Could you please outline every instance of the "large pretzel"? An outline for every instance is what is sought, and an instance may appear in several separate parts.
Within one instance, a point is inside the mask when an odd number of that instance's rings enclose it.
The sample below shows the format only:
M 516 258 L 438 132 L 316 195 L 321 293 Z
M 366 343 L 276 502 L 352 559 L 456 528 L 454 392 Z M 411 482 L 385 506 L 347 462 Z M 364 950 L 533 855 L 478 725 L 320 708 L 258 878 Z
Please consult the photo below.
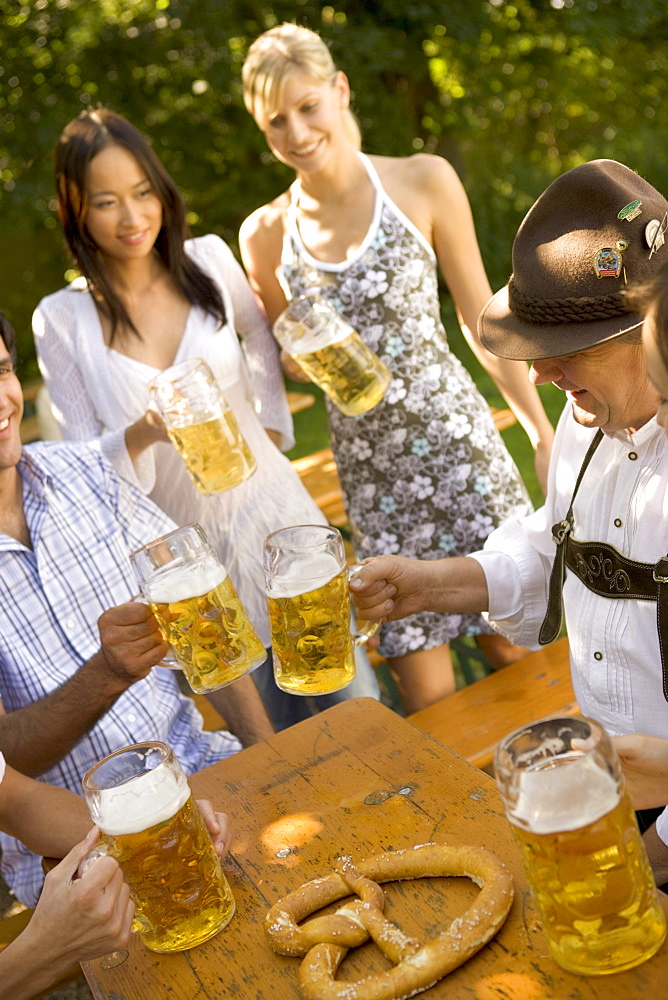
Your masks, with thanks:
M 348 857 L 336 864 L 337 873 L 307 883 L 274 905 L 265 917 L 265 930 L 275 951 L 293 956 L 305 955 L 299 974 L 299 987 L 306 1000 L 404 1000 L 429 987 L 468 959 L 491 939 L 503 924 L 513 900 L 512 878 L 504 865 L 491 853 L 475 847 L 429 844 L 402 851 L 384 853 L 359 862 L 355 867 Z M 383 915 L 384 893 L 376 883 L 425 877 L 468 876 L 482 889 L 469 909 L 436 938 L 424 944 L 407 936 Z M 392 969 L 354 982 L 335 981 L 336 972 L 348 949 L 365 943 L 370 936 L 395 965 Z M 353 893 L 360 898 L 343 906 L 333 914 L 317 917 L 302 926 L 298 922 L 316 911 Z

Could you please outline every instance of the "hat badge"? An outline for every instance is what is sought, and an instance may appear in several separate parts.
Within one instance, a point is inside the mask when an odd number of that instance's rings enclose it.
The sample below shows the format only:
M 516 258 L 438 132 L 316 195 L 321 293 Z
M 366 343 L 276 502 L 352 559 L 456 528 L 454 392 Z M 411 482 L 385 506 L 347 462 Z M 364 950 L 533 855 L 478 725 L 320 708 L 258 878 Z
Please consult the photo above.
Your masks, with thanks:
M 631 221 L 641 214 L 641 208 L 642 202 L 639 200 L 634 200 L 623 207 L 618 214 L 618 219 L 621 220 Z
M 646 224 L 645 231 L 645 239 L 650 250 L 650 257 L 664 246 L 665 240 L 664 232 L 666 232 L 668 217 L 668 213 L 664 215 L 663 220 L 653 219 Z
M 623 251 L 628 248 L 628 242 L 621 240 L 616 243 L 615 247 L 603 247 L 596 252 L 593 257 L 593 262 L 594 270 L 598 278 L 609 277 L 619 277 L 622 271 L 623 265 Z

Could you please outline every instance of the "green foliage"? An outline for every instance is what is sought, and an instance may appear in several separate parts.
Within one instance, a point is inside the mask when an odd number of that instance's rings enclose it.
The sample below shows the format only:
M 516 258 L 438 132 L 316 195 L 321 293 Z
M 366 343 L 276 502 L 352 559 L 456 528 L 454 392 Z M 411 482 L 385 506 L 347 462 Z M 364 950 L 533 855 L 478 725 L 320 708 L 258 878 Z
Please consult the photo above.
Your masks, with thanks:
M 535 197 L 563 170 L 592 157 L 610 156 L 630 164 L 659 188 L 668 189 L 664 145 L 668 18 L 664 0 L 428 0 L 404 5 L 393 0 L 342 0 L 331 7 L 306 0 L 279 0 L 265 5 L 240 0 L 5 0 L 0 30 L 0 234 L 3 262 L 0 301 L 19 329 L 21 352 L 29 375 L 33 351 L 29 328 L 30 312 L 41 296 L 63 284 L 67 263 L 53 210 L 52 151 L 62 127 L 83 108 L 105 104 L 124 114 L 151 137 L 160 156 L 186 195 L 194 232 L 215 231 L 234 245 L 240 221 L 251 211 L 283 190 L 291 180 L 290 172 L 274 160 L 242 103 L 240 72 L 247 46 L 258 33 L 283 20 L 297 21 L 321 32 L 331 45 L 335 59 L 350 75 L 367 150 L 401 156 L 420 149 L 448 156 L 460 172 L 471 199 L 484 257 L 495 288 L 508 279 L 513 232 Z

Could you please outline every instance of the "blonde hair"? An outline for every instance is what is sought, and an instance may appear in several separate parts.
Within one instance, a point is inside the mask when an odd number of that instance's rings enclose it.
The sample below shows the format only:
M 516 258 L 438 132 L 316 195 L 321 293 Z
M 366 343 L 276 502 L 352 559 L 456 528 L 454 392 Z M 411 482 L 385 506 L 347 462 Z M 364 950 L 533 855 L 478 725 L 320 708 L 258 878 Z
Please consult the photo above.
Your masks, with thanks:
M 257 122 L 260 116 L 271 114 L 279 103 L 286 77 L 292 69 L 298 68 L 318 82 L 332 82 L 337 72 L 328 47 L 318 34 L 306 28 L 290 23 L 284 23 L 263 33 L 250 46 L 242 70 L 244 104 Z M 361 148 L 361 131 L 351 109 L 344 109 L 344 134 L 357 149 Z

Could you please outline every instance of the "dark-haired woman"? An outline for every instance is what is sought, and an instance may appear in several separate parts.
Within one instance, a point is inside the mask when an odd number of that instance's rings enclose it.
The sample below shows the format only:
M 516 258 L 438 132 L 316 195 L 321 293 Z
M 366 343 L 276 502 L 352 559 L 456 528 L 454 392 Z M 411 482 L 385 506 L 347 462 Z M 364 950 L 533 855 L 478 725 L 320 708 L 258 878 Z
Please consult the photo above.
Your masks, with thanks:
M 41 300 L 32 321 L 40 365 L 63 437 L 95 441 L 121 474 L 138 485 L 179 524 L 199 521 L 219 553 L 263 643 L 270 646 L 262 567 L 262 545 L 265 534 L 291 523 L 323 523 L 325 519 L 276 445 L 287 449 L 293 443 L 291 419 L 284 392 L 278 351 L 242 270 L 225 243 L 214 234 L 189 240 L 180 193 L 142 134 L 125 119 L 107 109 L 84 113 L 65 128 L 56 148 L 56 178 L 59 213 L 71 255 L 82 276 L 63 289 Z M 194 489 L 179 455 L 169 442 L 161 421 L 149 407 L 149 383 L 159 370 L 191 357 L 204 358 L 211 367 L 257 461 L 257 472 L 234 489 L 209 497 Z M 279 692 L 263 666 L 253 674 L 276 728 L 291 724 L 312 711 L 304 700 Z M 319 700 L 320 708 L 343 698 L 378 692 L 369 663 L 362 661 L 357 680 L 342 692 Z

